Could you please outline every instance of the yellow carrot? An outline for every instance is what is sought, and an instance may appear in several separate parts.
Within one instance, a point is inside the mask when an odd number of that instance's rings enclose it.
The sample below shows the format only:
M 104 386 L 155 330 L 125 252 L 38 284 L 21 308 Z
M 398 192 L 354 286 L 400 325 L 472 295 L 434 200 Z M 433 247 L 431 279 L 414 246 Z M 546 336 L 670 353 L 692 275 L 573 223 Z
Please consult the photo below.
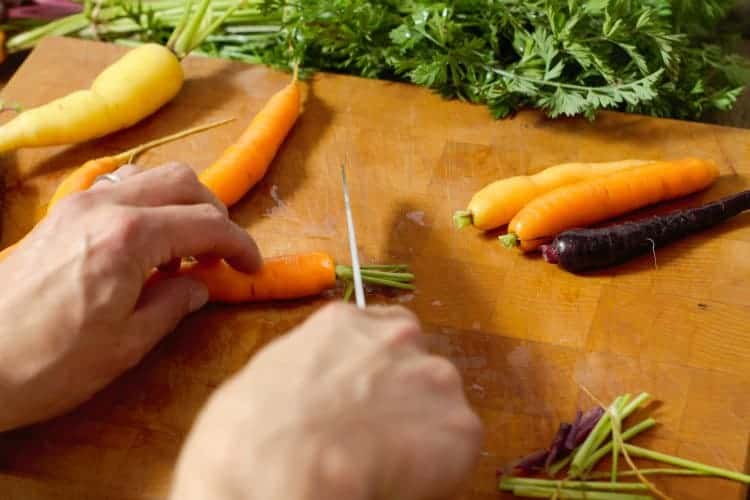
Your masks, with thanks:
M 460 228 L 471 225 L 481 230 L 486 231 L 505 225 L 529 202 L 542 195 L 563 186 L 643 165 L 650 162 L 642 160 L 624 160 L 615 162 L 597 163 L 566 163 L 547 168 L 534 175 L 516 176 L 496 181 L 483 188 L 473 196 L 466 210 L 456 212 L 454 219 L 456 226 Z
M 208 26 L 204 26 L 210 0 L 203 0 L 190 18 L 192 0 L 188 0 L 183 16 L 167 46 L 151 43 L 134 48 L 100 73 L 88 89 L 76 91 L 46 104 L 23 112 L 0 128 L 0 153 L 24 147 L 35 147 L 76 143 L 91 140 L 131 126 L 155 112 L 177 95 L 183 85 L 184 76 L 180 61 L 204 40 L 212 30 L 241 4 L 240 0 L 219 19 Z
M 147 44 L 134 49 L 106 69 L 95 79 L 90 89 L 77 91 L 41 106 L 24 111 L 0 128 L 0 153 L 24 147 L 58 145 L 82 142 L 102 136 L 133 125 L 154 112 L 175 96 L 182 87 L 184 76 L 180 62 L 169 49 L 157 44 Z

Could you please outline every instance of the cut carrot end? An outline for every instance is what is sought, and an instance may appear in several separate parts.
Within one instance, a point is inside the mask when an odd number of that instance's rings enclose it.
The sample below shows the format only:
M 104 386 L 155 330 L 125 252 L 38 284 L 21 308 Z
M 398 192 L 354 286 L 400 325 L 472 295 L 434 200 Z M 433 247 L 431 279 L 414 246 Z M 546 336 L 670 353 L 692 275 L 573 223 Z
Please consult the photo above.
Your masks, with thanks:
M 462 210 L 454 212 L 453 221 L 456 228 L 460 230 L 464 228 L 473 224 L 473 218 L 471 212 L 467 210 Z
M 508 233 L 508 234 L 498 237 L 499 240 L 504 247 L 509 248 L 514 248 L 518 246 L 520 242 L 516 234 L 512 233 Z

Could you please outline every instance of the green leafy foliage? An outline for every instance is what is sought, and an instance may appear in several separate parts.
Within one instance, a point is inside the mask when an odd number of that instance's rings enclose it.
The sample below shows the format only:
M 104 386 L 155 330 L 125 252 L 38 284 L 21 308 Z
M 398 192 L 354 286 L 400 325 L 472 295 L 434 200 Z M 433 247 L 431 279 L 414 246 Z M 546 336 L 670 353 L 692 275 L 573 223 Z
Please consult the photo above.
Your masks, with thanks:
M 310 69 L 352 73 L 366 77 L 404 80 L 433 89 L 443 96 L 487 104 L 494 116 L 503 117 L 525 107 L 543 109 L 551 117 L 584 115 L 592 119 L 598 110 L 609 108 L 654 115 L 694 119 L 711 110 L 731 109 L 747 80 L 747 63 L 719 44 L 707 44 L 707 36 L 727 14 L 734 2 L 724 0 L 343 0 L 265 0 L 266 11 L 284 9 L 285 15 L 276 39 L 261 53 L 262 60 L 279 67 L 288 67 L 295 61 Z
M 600 109 L 613 109 L 658 116 L 697 120 L 707 112 L 731 109 L 750 78 L 750 65 L 731 51 L 740 27 L 725 28 L 735 0 L 244 0 L 238 7 L 237 0 L 211 0 L 209 8 L 221 26 L 193 52 L 255 63 L 259 62 L 288 70 L 298 64 L 303 77 L 320 70 L 409 82 L 430 88 L 441 95 L 487 105 L 494 117 L 505 117 L 523 108 L 539 108 L 552 117 L 582 115 L 593 119 Z M 5 45 L 10 52 L 29 48 L 41 38 L 53 34 L 105 39 L 124 43 L 167 42 L 190 3 L 183 0 L 97 0 L 97 16 L 91 10 L 17 33 Z M 203 2 L 192 1 L 193 9 Z

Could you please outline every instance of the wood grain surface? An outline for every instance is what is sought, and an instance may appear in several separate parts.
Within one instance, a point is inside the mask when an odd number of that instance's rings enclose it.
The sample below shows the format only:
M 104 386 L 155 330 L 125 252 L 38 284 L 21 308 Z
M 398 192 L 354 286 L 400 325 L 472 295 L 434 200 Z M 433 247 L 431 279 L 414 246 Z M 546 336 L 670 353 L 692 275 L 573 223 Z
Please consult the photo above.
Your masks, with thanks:
M 622 392 L 649 391 L 660 400 L 648 409 L 663 424 L 635 441 L 661 450 L 731 468 L 746 470 L 750 429 L 750 258 L 750 213 L 657 252 L 656 261 L 649 255 L 612 270 L 585 277 L 572 276 L 534 257 L 525 257 L 472 230 L 456 231 L 451 226 L 452 211 L 464 207 L 473 192 L 495 178 L 533 172 L 560 162 L 674 158 L 689 155 L 714 159 L 724 175 L 710 191 L 663 207 L 693 204 L 748 187 L 750 172 L 750 131 L 606 112 L 595 123 L 579 120 L 548 120 L 532 111 L 501 122 L 491 119 L 483 107 L 451 102 L 413 86 L 321 74 L 312 81 L 305 112 L 265 178 L 231 213 L 233 219 L 251 231 L 266 256 L 312 250 L 326 250 L 342 262 L 349 262 L 338 166 L 346 160 L 361 254 L 366 262 L 407 262 L 416 271 L 418 288 L 414 294 L 372 295 L 370 302 L 400 303 L 416 311 L 426 326 L 432 351 L 448 357 L 461 369 L 468 398 L 481 416 L 487 430 L 480 463 L 461 499 L 503 498 L 496 490 L 495 471 L 513 459 L 548 444 L 560 420 L 572 420 L 576 409 L 591 406 L 580 385 L 607 401 Z M 137 500 L 166 498 L 173 464 L 194 417 L 212 391 L 269 341 L 292 328 L 329 299 L 243 306 L 211 306 L 185 320 L 143 362 L 77 410 L 54 421 L 0 435 L 0 498 L 10 500 L 64 499 Z M 228 117 L 241 118 L 231 124 L 149 152 L 137 162 L 147 167 L 178 159 L 200 171 L 228 145 L 271 94 L 288 82 L 288 76 L 259 67 L 194 57 L 184 62 L 188 79 L 181 94 L 158 113 L 132 129 L 87 144 L 22 151 L 2 159 L 2 167 L 31 177 L 7 188 L 3 245 L 13 242 L 32 227 L 37 208 L 47 200 L 64 173 L 89 158 L 118 151 L 178 129 Z M 126 49 L 109 45 L 63 39 L 47 39 L 33 52 L 2 93 L 2 98 L 37 105 L 85 85 Z M 741 500 L 744 491 L 738 485 L 711 479 L 658 480 L 659 486 L 676 498 Z M 248 481 L 264 471 L 248 471 Z

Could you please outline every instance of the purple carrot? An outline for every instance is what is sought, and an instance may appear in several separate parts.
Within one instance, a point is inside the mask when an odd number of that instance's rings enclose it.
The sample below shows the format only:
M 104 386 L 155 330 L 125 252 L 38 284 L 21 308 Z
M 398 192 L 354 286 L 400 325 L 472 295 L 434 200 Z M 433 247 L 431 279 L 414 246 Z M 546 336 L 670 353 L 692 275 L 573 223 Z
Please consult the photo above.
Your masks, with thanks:
M 565 452 L 564 445 L 573 425 L 566 423 L 561 423 L 557 433 L 550 447 L 544 465 L 547 471 L 553 462 L 560 458 L 563 458 L 563 453 Z
M 539 450 L 522 458 L 514 464 L 512 468 L 521 470 L 525 473 L 531 473 L 540 469 L 544 466 L 549 453 L 548 450 Z
M 585 440 L 604 414 L 604 409 L 600 407 L 594 407 L 583 415 L 574 425 L 574 427 L 568 435 L 565 444 L 566 449 L 571 451 L 581 444 Z
M 582 410 L 576 410 L 576 417 L 568 434 L 565 441 L 564 446 L 567 451 L 571 451 L 576 447 L 573 443 L 575 439 L 575 435 L 580 427 L 583 416 Z
M 564 269 L 576 273 L 609 267 L 618 264 L 694 233 L 714 226 L 750 208 L 750 189 L 698 207 L 679 210 L 633 222 L 627 222 L 607 227 L 591 229 L 573 229 L 559 234 L 550 245 L 544 245 L 541 250 L 546 261 L 557 264 Z

